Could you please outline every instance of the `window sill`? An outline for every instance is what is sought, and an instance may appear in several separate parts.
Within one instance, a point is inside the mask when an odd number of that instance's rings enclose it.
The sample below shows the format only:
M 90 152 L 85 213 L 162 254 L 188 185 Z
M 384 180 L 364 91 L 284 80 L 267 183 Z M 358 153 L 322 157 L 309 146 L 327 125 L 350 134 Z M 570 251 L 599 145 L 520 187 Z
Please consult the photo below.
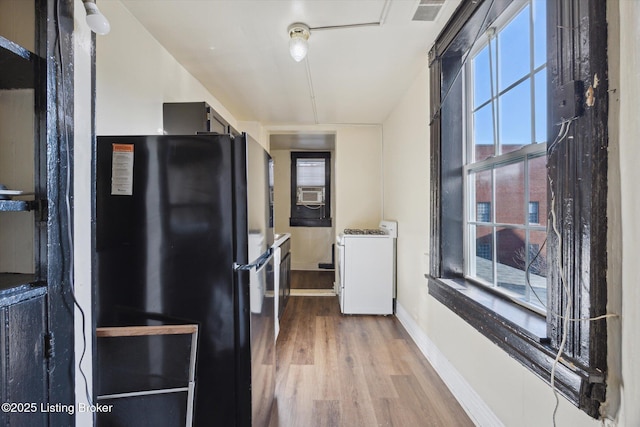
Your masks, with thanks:
M 290 218 L 290 226 L 295 227 L 293 226 L 308 227 L 332 227 L 332 222 L 331 218 L 316 219 L 312 218 Z
M 546 319 L 543 317 L 464 279 L 447 279 L 437 278 L 427 275 L 430 295 L 447 307 L 544 381 L 550 384 L 551 372 L 556 355 L 556 350 L 549 346 L 549 341 L 546 336 Z M 559 393 L 594 418 L 598 417 L 598 402 L 604 398 L 605 386 L 602 372 L 587 369 L 574 360 L 568 360 L 564 360 L 555 367 L 555 386 Z

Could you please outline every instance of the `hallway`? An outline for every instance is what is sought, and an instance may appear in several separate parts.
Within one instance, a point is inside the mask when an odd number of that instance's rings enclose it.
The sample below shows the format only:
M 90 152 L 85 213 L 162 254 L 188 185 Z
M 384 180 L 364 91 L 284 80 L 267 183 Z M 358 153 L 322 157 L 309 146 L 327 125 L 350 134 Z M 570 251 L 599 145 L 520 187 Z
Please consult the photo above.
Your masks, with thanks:
M 413 426 L 473 426 L 471 421 L 394 316 L 345 316 L 340 313 L 337 297 L 302 297 L 291 297 L 282 319 L 277 345 L 277 368 L 276 402 L 272 414 L 270 427 L 324 426 L 328 427 Z

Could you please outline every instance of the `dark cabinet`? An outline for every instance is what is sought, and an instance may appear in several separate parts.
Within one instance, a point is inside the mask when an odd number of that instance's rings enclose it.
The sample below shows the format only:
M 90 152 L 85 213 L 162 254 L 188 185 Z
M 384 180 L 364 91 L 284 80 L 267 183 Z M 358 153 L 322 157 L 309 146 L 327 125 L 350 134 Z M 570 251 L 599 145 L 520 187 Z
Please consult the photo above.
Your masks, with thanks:
M 291 261 L 290 242 L 290 238 L 288 238 L 280 245 L 281 255 L 279 269 L 279 294 L 278 317 L 280 319 L 285 309 L 290 295 L 291 285 Z
M 46 288 L 19 287 L 4 293 L 0 307 L 0 359 L 2 370 L 0 377 L 0 387 L 1 403 L 11 405 L 0 412 L 0 426 L 35 427 L 48 425 L 47 412 L 47 374 L 46 351 Z
M 188 135 L 203 132 L 229 133 L 235 136 L 239 134 L 221 115 L 205 102 L 181 102 L 177 103 L 163 103 L 163 126 L 165 134 L 172 135 Z

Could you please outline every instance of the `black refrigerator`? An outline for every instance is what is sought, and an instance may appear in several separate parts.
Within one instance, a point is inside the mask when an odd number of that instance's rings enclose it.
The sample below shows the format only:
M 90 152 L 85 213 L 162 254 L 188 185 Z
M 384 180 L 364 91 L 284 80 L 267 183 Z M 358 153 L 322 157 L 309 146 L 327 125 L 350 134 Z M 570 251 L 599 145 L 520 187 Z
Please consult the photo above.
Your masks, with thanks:
M 193 402 L 193 426 L 262 426 L 268 424 L 275 389 L 275 367 L 272 204 L 270 200 L 271 159 L 266 151 L 247 135 L 208 134 L 204 135 L 102 136 L 97 138 L 95 189 L 95 318 L 97 327 L 154 324 L 159 322 L 194 323 L 199 326 L 195 368 L 195 390 Z M 191 412 L 190 406 L 174 411 L 175 402 L 148 395 L 135 404 L 118 402 L 112 414 L 102 418 L 102 425 L 185 425 L 185 410 Z M 137 348 L 122 350 L 151 364 L 165 364 L 171 362 L 171 351 L 177 351 L 175 344 L 162 344 Z M 102 371 L 98 360 L 96 383 L 113 381 L 117 376 Z

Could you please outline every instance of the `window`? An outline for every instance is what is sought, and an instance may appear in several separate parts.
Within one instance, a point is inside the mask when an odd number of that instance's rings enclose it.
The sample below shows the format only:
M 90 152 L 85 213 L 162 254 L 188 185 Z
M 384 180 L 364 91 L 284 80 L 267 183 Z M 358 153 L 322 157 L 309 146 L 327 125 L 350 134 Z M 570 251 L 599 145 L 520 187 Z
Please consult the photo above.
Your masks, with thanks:
M 477 202 L 476 213 L 476 222 L 491 222 L 491 202 Z
M 529 207 L 528 220 L 530 224 L 539 224 L 539 202 L 535 201 L 533 202 L 529 202 Z
M 599 417 L 600 404 L 606 400 L 607 351 L 607 321 L 604 317 L 607 301 L 607 219 L 607 146 L 608 96 L 607 75 L 606 3 L 596 0 L 548 2 L 544 0 L 463 0 L 430 51 L 431 89 L 431 259 L 428 277 L 429 293 L 543 380 L 553 384 L 556 390 L 592 417 Z M 593 94 L 586 102 L 584 93 Z M 563 356 L 554 364 L 557 353 Z
M 476 257 L 486 260 L 493 260 L 492 242 L 483 242 L 481 238 L 476 241 Z
M 331 227 L 331 190 L 330 186 L 331 180 L 331 157 L 330 152 L 291 152 L 291 213 L 290 226 Z
M 517 302 L 544 313 L 546 303 L 541 301 L 536 295 L 546 294 L 546 273 L 532 274 L 529 267 L 533 255 L 528 253 L 532 244 L 540 245 L 546 239 L 546 224 L 531 223 L 531 199 L 546 199 L 546 37 L 545 1 L 532 4 L 515 2 L 511 7 L 504 11 L 472 48 L 469 61 L 465 64 L 464 83 L 466 91 L 463 101 L 467 119 L 466 134 L 465 193 L 470 206 L 477 206 L 476 219 L 470 212 L 466 221 L 466 276 L 501 293 Z M 488 246 L 496 251 L 487 256 Z

